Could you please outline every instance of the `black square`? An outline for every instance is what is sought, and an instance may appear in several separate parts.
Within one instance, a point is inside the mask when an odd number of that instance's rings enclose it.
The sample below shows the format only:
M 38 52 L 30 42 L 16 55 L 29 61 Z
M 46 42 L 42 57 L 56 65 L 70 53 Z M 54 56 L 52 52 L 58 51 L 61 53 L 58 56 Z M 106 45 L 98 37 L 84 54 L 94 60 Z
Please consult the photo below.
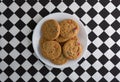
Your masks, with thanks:
M 116 67 L 115 67 L 109 71 L 115 76 L 118 74 L 119 74 L 120 70 Z
M 96 73 L 94 72 L 97 72 L 95 68 L 91 66 L 92 67 L 90 67 L 86 70 L 89 75 L 92 76 L 94 74 Z
M 35 16 L 36 16 L 37 12 L 32 8 L 26 13 L 32 18 Z M 34 1 L 35 0 L 33 0 L 33 1 Z
M 97 59 L 92 55 L 90 55 L 87 59 L 87 60 L 91 65 L 97 61 Z
M 10 6 L 12 4 L 13 0 L 3 0 L 3 2 L 6 6 Z
M 99 1 L 95 0 L 87 0 L 88 3 L 92 6 L 93 6 Z
M 109 48 L 103 43 L 99 48 L 99 50 L 103 53 L 105 53 Z
M 100 0 L 100 3 L 105 7 L 110 1 L 111 0 Z
M 8 18 L 10 18 L 13 14 L 13 12 L 8 8 L 2 13 Z
M 115 21 L 110 25 L 114 28 L 112 29 L 118 30 L 120 27 L 120 22 L 118 22 L 117 20 Z
M 107 40 L 109 37 L 104 31 L 99 37 L 103 42 Z
M 26 82 L 21 78 L 20 78 L 15 82 Z
M 8 32 L 3 36 L 4 38 L 5 39 L 9 42 L 14 36 L 9 32 Z
M 119 64 L 120 58 L 118 58 L 115 54 L 110 60 L 115 66 L 118 62 Z
M 92 8 L 87 12 L 90 17 L 92 18 L 97 15 L 97 11 L 93 8 Z
M 113 14 L 111 15 L 117 19 L 120 15 L 120 12 L 117 8 L 110 14 Z
M 32 53 L 34 53 L 33 47 L 32 44 L 30 44 L 27 49 Z
M 105 8 L 103 9 L 98 13 L 104 18 L 105 18 L 110 14 Z
M 87 25 L 89 26 L 92 31 L 97 25 L 95 21 L 93 20 L 91 20 Z
M 105 20 L 103 21 L 98 25 L 104 30 L 110 25 L 105 21 Z
M 112 0 L 112 3 L 116 6 L 118 6 L 120 4 L 120 0 Z
M 32 78 L 27 82 L 38 82 L 33 78 Z
M 70 1 L 66 0 L 63 0 L 63 1 L 68 7 L 71 3 L 72 5 L 73 0 L 68 0 Z
M 56 6 L 60 4 L 61 0 L 51 0 L 52 3 Z
M 42 1 L 44 0 L 39 0 L 39 1 L 44 7 L 49 1 L 50 0 L 46 0 Z
M 8 43 L 4 48 L 4 50 L 8 53 L 10 53 L 14 48 Z
M 73 82 L 70 78 L 66 78 L 63 82 Z
M 108 73 L 108 71 L 104 66 L 97 71 L 103 76 Z
M 84 60 L 85 62 L 85 58 L 83 58 L 77 63 L 79 64 L 83 63 Z
M 102 80 L 101 78 L 99 82 L 108 82 L 105 78 L 102 78 Z
M 58 78 L 54 78 L 51 82 L 61 82 Z
M 84 82 L 82 79 L 82 78 L 79 77 L 75 82 Z
M 71 14 L 73 14 L 73 11 L 71 9 L 67 8 L 64 12 Z
M 33 65 L 38 59 L 33 55 L 31 55 L 28 59 L 29 62 Z
M 30 76 L 34 76 L 37 72 L 37 70 L 32 66 L 29 70 L 28 68 L 28 73 L 32 75 Z
M 75 69 L 75 74 L 76 72 L 79 76 L 83 74 L 85 71 L 80 65 L 79 67 Z
M 120 51 L 120 47 L 116 44 L 114 44 L 110 49 L 115 53 L 118 53 L 116 52 Z
M 9 65 L 4 71 L 9 77 L 14 71 Z
M 56 76 L 62 71 L 60 69 L 54 68 L 50 71 Z
M 20 7 L 15 13 L 20 19 L 25 13 Z
M 20 20 L 14 25 L 20 30 L 25 26 L 25 23 Z
M 32 20 L 27 24 L 32 31 L 35 27 L 37 23 L 33 20 Z
M 118 82 L 120 81 L 115 78 L 110 81 L 112 82 Z
M 24 63 L 26 59 L 21 55 L 19 55 L 16 59 L 16 61 L 20 64 Z
M 8 56 L 4 58 L 4 60 L 9 66 L 14 60 L 9 54 Z
M 4 81 L 5 82 L 14 82 L 9 78 Z
M 92 43 L 88 46 L 88 50 L 92 53 L 98 48 Z
M 26 1 L 30 4 L 29 5 L 33 6 L 37 1 L 38 0 L 28 0 Z
M 116 32 L 110 37 L 116 42 L 120 39 L 120 35 Z
M 68 76 L 74 71 L 70 68 L 66 68 L 62 71 Z
M 86 82 L 96 82 L 92 77 Z
M 97 37 L 97 36 L 94 32 L 90 32 L 88 35 L 88 37 L 90 41 L 94 41 Z
M 80 19 L 84 14 L 85 16 L 85 11 L 81 8 L 79 8 L 75 13 Z
M 27 71 L 22 67 L 20 66 L 16 71 L 16 73 L 20 75 L 21 76 Z
M 15 0 L 15 1 L 19 6 L 24 5 L 22 4 L 26 1 L 24 0 Z
M 27 35 L 27 39 L 28 37 L 32 42 L 32 36 L 33 32 L 31 32 Z
M 49 13 L 49 11 L 44 8 L 38 13 L 43 17 L 44 17 L 48 15 Z
M 20 41 L 22 41 L 25 37 L 25 35 L 21 32 L 19 32 L 15 37 Z
M 49 71 L 44 65 L 40 70 L 39 72 L 44 76 L 48 73 L 49 73 Z
M 99 58 L 99 62 L 103 64 L 104 65 L 108 60 L 109 59 L 105 56 L 103 55 Z
M 75 0 L 76 3 L 80 6 L 81 6 L 87 1 L 85 0 Z
M 2 25 L 8 30 L 11 28 L 12 28 L 13 24 L 8 20 Z
M 58 8 L 54 8 L 54 9 L 51 13 L 61 12 Z
M 20 43 L 21 44 L 17 45 L 16 50 L 20 53 L 21 53 L 26 49 L 25 46 Z
M 45 78 L 44 78 L 39 82 L 50 82 Z

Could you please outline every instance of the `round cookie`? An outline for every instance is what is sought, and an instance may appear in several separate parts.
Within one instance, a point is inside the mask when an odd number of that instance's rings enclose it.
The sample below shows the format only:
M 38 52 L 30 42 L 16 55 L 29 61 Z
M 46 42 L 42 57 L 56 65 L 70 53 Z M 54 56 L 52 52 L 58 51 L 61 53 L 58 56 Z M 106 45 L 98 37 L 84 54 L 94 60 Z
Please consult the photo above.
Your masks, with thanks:
M 65 64 L 68 60 L 66 57 L 65 58 L 62 52 L 60 56 L 61 57 L 59 57 L 50 61 L 53 63 L 59 65 Z
M 78 25 L 74 20 L 70 19 L 65 19 L 67 20 L 64 20 L 59 23 L 60 25 L 60 35 L 65 38 L 69 38 L 70 39 L 72 37 L 76 36 L 78 34 L 79 30 L 79 26 Z
M 63 47 L 63 52 L 66 58 L 67 57 L 69 59 L 77 59 L 80 55 L 82 51 L 82 47 L 81 47 L 80 43 L 79 43 L 75 40 L 70 40 L 66 42 Z
M 43 43 L 47 41 L 49 41 L 43 37 L 41 37 L 39 43 L 41 48 L 43 44 Z
M 56 20 L 52 19 L 48 19 L 50 20 L 45 21 L 42 26 L 41 30 L 42 32 L 42 36 L 46 38 L 48 40 L 53 40 L 57 38 L 59 36 L 60 32 L 60 28 L 59 24 Z
M 62 43 L 60 42 L 65 42 L 65 41 L 69 40 L 69 38 L 65 38 L 60 35 L 59 35 L 57 39 L 55 39 L 56 41 Z
M 61 47 L 59 43 L 55 41 L 47 41 L 45 42 L 44 42 L 41 49 L 42 55 L 46 58 L 51 60 L 59 57 L 61 53 Z

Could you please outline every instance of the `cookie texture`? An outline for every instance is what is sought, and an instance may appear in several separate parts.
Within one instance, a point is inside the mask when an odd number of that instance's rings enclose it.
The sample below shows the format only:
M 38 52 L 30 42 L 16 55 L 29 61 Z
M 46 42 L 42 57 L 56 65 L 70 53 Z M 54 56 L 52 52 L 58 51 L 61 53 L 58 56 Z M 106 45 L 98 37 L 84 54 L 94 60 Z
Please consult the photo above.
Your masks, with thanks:
M 42 31 L 42 36 L 46 38 L 48 40 L 53 40 L 57 38 L 59 36 L 60 32 L 60 28 L 59 24 L 56 20 L 52 19 L 50 19 L 48 20 L 43 23 L 41 31 Z
M 69 59 L 77 59 L 80 55 L 82 52 L 82 48 L 80 43 L 79 43 L 75 40 L 70 40 L 66 42 L 63 47 L 63 53 L 65 56 L 66 57 Z

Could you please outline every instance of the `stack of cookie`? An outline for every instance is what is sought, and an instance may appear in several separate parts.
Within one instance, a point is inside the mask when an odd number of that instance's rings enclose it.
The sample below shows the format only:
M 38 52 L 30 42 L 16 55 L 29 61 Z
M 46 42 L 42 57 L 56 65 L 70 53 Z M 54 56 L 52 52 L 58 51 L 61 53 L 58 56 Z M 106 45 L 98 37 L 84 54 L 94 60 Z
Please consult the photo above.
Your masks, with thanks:
M 53 63 L 59 65 L 65 64 L 68 60 L 72 60 L 77 59 L 80 55 L 82 51 L 82 49 L 81 45 L 78 41 L 77 35 L 79 31 L 79 27 L 77 23 L 74 20 L 70 19 L 63 20 L 58 23 L 57 21 L 53 19 L 48 19 L 50 20 L 45 21 L 42 26 L 41 31 L 42 31 L 42 35 L 40 39 L 40 49 L 42 56 L 43 56 L 47 59 L 51 61 Z

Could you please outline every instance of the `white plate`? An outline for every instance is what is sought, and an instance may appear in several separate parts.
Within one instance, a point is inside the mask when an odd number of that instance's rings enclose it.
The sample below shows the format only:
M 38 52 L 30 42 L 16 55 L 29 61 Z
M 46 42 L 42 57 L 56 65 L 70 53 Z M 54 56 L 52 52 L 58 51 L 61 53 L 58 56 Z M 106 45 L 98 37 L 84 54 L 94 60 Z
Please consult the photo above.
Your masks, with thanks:
M 52 14 L 51 14 L 45 17 L 41 20 L 39 21 L 35 28 L 33 32 L 32 40 L 33 48 L 38 58 L 47 65 L 57 68 L 62 68 L 69 67 L 75 64 L 79 61 L 81 60 L 81 59 L 85 54 L 87 47 L 87 35 L 83 25 L 79 20 L 80 19 L 75 16 L 65 13 L 54 13 Z M 41 54 L 39 48 L 40 50 L 39 46 L 39 42 L 41 35 L 41 25 L 47 20 L 49 19 L 54 19 L 58 21 L 60 21 L 66 19 L 73 19 L 74 20 L 79 24 L 80 28 L 80 33 L 79 31 L 78 36 L 80 39 L 80 43 L 81 43 L 83 48 L 83 52 L 79 58 L 75 60 L 69 60 L 66 64 L 60 65 L 56 65 L 52 63 L 48 60 L 44 58 Z

